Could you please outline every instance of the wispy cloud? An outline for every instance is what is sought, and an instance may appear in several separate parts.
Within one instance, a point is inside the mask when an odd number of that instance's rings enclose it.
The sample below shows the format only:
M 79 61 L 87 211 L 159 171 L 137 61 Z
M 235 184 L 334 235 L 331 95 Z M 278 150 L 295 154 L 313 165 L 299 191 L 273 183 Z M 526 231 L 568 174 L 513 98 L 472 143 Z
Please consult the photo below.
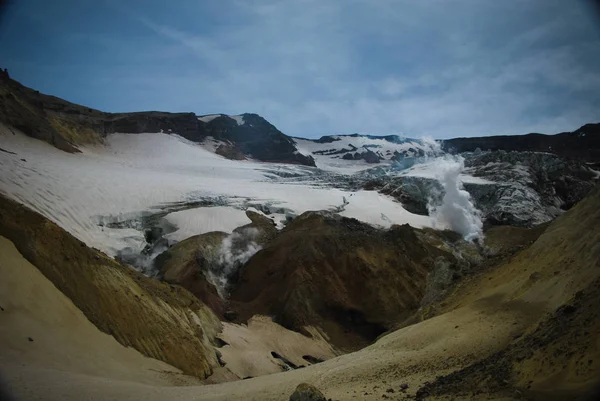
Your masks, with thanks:
M 288 134 L 310 136 L 344 132 L 397 133 L 443 137 L 543 131 L 549 133 L 572 129 L 586 122 L 600 120 L 600 35 L 585 2 L 554 0 L 515 0 L 504 2 L 484 2 L 477 0 L 378 0 L 323 1 L 319 0 L 226 0 L 218 2 L 183 1 L 176 7 L 164 8 L 156 1 L 108 2 L 112 10 L 125 18 L 116 28 L 127 27 L 127 33 L 82 30 L 102 56 L 89 57 L 98 67 L 88 88 L 89 105 L 112 110 L 157 109 L 203 113 L 222 112 L 226 113 L 259 112 Z

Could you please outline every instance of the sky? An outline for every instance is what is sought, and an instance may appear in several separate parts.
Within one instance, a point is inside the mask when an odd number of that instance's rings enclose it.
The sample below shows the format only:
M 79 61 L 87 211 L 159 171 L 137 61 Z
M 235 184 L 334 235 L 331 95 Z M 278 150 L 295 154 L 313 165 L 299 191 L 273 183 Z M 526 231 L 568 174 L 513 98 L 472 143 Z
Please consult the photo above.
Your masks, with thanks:
M 16 0 L 9 3 L 0 18 L 0 66 L 25 85 L 72 102 L 111 112 L 154 110 L 180 112 L 240 114 L 247 112 L 259 113 L 286 134 L 304 137 L 353 133 L 448 137 L 571 131 L 588 122 L 600 122 L 600 22 L 597 9 L 589 2 L 576 0 L 184 0 Z

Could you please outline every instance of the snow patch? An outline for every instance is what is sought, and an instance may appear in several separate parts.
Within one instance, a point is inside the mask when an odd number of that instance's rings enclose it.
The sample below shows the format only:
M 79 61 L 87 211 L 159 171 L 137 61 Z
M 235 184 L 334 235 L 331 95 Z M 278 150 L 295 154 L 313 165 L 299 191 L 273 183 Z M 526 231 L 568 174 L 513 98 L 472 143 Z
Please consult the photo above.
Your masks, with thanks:
M 207 123 L 217 118 L 222 116 L 222 114 L 210 114 L 212 115 L 207 115 L 198 117 L 198 120 L 202 121 L 206 123 Z
M 246 215 L 244 211 L 232 207 L 224 206 L 215 206 L 213 207 L 203 207 L 179 211 L 166 215 L 165 219 L 170 223 L 177 227 L 176 231 L 164 236 L 171 242 L 178 242 L 190 237 L 197 235 L 215 231 L 222 231 L 230 233 L 236 228 L 251 223 L 250 219 Z
M 236 121 L 237 125 L 240 126 L 245 124 L 245 123 L 243 115 L 234 115 L 229 117 Z
M 110 216 L 116 222 L 167 211 L 166 220 L 178 227 L 178 231 L 167 234 L 169 241 L 181 240 L 208 230 L 230 232 L 233 228 L 249 223 L 242 210 L 252 205 L 269 205 L 269 215 L 280 229 L 292 216 L 311 210 L 328 210 L 341 204 L 344 196 L 350 201 L 343 214 L 371 224 L 389 226 L 390 222 L 382 219 L 381 212 L 395 224 L 408 223 L 418 227 L 431 225 L 428 217 L 411 214 L 392 198 L 370 191 L 359 192 L 353 195 L 351 191 L 319 185 L 310 175 L 319 171 L 302 166 L 231 160 L 220 157 L 201 145 L 175 135 L 161 134 L 111 134 L 106 137 L 104 145 L 81 147 L 81 153 L 71 154 L 63 152 L 46 143 L 29 137 L 14 129 L 10 130 L 0 125 L 0 147 L 15 154 L 0 151 L 0 192 L 42 214 L 88 245 L 99 249 L 111 256 L 115 256 L 125 249 L 140 253 L 146 245 L 142 227 L 115 228 L 106 226 L 99 220 L 99 216 Z M 272 171 L 285 171 L 304 180 L 285 182 L 267 179 Z M 196 202 L 201 203 L 207 199 L 220 199 L 213 207 L 182 210 Z

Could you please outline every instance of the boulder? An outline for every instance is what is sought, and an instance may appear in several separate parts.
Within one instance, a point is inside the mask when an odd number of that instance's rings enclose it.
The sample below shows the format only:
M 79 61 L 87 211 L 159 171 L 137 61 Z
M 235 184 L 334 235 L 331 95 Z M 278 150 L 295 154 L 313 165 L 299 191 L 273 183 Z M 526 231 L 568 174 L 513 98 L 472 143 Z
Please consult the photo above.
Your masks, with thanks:
M 278 231 L 273 221 L 264 215 L 247 209 L 246 215 L 252 222 L 248 224 L 237 228 L 232 232 L 237 233 L 243 233 L 249 229 L 255 229 L 259 232 L 254 237 L 255 240 L 259 245 L 264 246 L 273 239 L 277 235 Z
M 317 388 L 312 385 L 306 383 L 302 383 L 298 385 L 294 392 L 290 397 L 289 401 L 326 401 L 325 397 Z

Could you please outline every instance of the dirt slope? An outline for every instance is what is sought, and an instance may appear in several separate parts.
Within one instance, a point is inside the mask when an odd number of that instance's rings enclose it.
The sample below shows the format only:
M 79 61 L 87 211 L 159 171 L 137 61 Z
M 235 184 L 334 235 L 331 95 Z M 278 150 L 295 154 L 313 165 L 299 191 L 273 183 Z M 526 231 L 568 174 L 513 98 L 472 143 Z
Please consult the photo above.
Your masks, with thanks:
M 16 395 L 26 399 L 76 400 L 93 395 L 94 399 L 118 400 L 286 400 L 300 382 L 315 384 L 329 398 L 336 400 L 355 400 L 408 399 L 417 395 L 425 399 L 511 400 L 516 399 L 585 399 L 598 383 L 599 331 L 597 306 L 600 302 L 598 283 L 600 276 L 600 189 L 596 189 L 590 196 L 552 223 L 531 246 L 515 254 L 499 265 L 487 267 L 477 275 L 463 280 L 447 298 L 438 303 L 435 316 L 388 334 L 364 349 L 299 370 L 217 385 L 178 387 L 151 386 L 130 381 L 85 375 L 78 372 L 34 370 L 30 367 L 16 367 L 5 374 Z M 27 385 L 23 385 L 23 377 L 27 377 Z
M 38 269 L 85 314 L 88 319 L 102 331 L 113 335 L 121 344 L 135 348 L 143 354 L 166 362 L 190 374 L 203 378 L 211 374 L 213 366 L 217 366 L 217 358 L 211 344 L 213 338 L 220 329 L 220 323 L 211 310 L 186 290 L 148 278 L 92 249 L 40 215 L 0 195 L 0 234 L 13 242 L 21 254 Z
M 24 259 L 11 242 L 4 237 L 0 237 L 0 252 L 2 256 L 0 263 L 0 331 L 0 371 L 11 370 L 16 365 L 46 370 L 75 371 L 84 374 L 143 383 L 166 385 L 174 384 L 170 378 L 184 378 L 180 371 L 165 363 L 145 357 L 133 348 L 125 348 L 111 336 L 100 331 L 91 323 L 79 309 L 30 263 Z

